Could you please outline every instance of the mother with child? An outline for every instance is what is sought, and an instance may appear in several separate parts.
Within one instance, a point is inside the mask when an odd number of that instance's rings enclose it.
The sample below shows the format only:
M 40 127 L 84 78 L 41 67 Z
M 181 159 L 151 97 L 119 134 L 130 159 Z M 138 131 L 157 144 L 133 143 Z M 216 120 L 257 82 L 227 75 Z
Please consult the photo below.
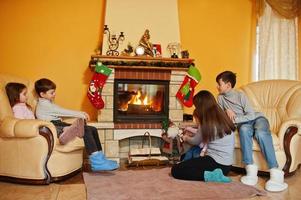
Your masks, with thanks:
M 252 149 L 253 145 L 253 137 L 256 139 L 267 162 L 270 170 L 270 178 L 265 185 L 265 190 L 273 192 L 279 192 L 285 190 L 288 186 L 284 181 L 284 172 L 278 166 L 273 145 L 272 138 L 268 121 L 261 112 L 255 112 L 248 100 L 247 96 L 243 93 L 233 89 L 236 83 L 236 74 L 230 71 L 225 71 L 216 76 L 217 87 L 219 94 L 216 101 L 214 97 L 209 91 L 203 90 L 197 93 L 192 100 L 195 107 L 194 116 L 195 120 L 198 124 L 198 129 L 193 132 L 191 127 L 187 127 L 184 133 L 188 131 L 191 133 L 183 135 L 183 141 L 193 145 L 205 144 L 206 148 L 206 154 L 189 160 L 185 160 L 173 166 L 171 170 L 171 175 L 176 179 L 201 181 L 210 182 L 231 182 L 230 178 L 225 176 L 230 172 L 233 161 L 234 145 L 234 132 L 236 128 L 238 129 L 243 160 L 246 171 L 246 175 L 241 177 L 241 182 L 247 185 L 256 185 L 258 181 L 258 175 L 257 177 L 258 168 L 253 161 Z

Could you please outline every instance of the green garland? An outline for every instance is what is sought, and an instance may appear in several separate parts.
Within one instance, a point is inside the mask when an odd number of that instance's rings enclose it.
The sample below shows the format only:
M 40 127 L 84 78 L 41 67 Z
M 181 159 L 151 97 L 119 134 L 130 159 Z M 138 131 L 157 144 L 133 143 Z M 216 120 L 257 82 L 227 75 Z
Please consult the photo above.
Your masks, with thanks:
M 119 66 L 145 66 L 164 67 L 173 67 L 186 68 L 190 68 L 188 67 L 195 64 L 192 62 L 174 61 L 170 62 L 166 61 L 119 61 L 115 60 L 109 61 L 103 60 L 96 58 L 91 58 L 89 65 L 91 67 L 95 67 L 95 66 L 97 62 L 101 62 L 105 65 L 110 66 L 108 65 Z

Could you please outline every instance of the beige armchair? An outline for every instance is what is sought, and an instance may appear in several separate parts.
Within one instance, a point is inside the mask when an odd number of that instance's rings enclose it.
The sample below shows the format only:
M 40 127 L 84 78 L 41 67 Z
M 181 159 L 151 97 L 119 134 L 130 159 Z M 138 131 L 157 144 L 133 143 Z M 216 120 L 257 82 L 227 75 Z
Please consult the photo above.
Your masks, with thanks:
M 6 75 L 0 75 L 0 160 L 0 180 L 23 183 L 36 184 L 48 184 L 52 182 L 64 179 L 75 174 L 81 170 L 83 162 L 83 151 L 84 145 L 82 140 L 77 138 L 65 145 L 61 145 L 58 143 L 56 129 L 50 122 L 39 120 L 22 120 L 14 118 L 5 90 L 5 85 L 9 82 L 19 82 L 24 84 L 27 86 L 29 94 L 29 103 L 34 110 L 37 99 L 34 92 L 34 83 L 24 79 Z
M 241 87 L 240 90 L 245 93 L 248 97 L 255 110 L 262 112 L 269 119 L 272 134 L 273 142 L 279 167 L 283 169 L 286 175 L 292 175 L 301 163 L 301 86 L 301 81 L 279 80 L 269 80 L 264 81 L 254 82 Z M 253 144 L 253 155 L 254 161 L 258 166 L 260 171 L 268 171 L 268 166 L 260 150 L 258 143 L 254 139 Z M 238 134 L 236 132 L 235 145 L 235 150 L 234 167 L 243 167 L 239 138 Z

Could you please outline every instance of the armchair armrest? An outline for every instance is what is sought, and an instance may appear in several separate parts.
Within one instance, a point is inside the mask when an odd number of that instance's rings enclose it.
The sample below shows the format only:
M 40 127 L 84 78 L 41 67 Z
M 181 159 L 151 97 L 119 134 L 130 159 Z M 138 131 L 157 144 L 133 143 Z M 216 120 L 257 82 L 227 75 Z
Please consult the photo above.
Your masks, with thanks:
M 49 122 L 41 120 L 31 119 L 18 119 L 10 117 L 6 117 L 2 122 L 0 125 L 0 137 L 9 138 L 13 138 L 11 137 L 18 138 L 28 138 L 35 137 L 39 135 L 39 129 L 42 127 L 46 127 L 50 129 L 55 139 L 56 130 L 53 124 Z
M 285 121 L 282 125 L 281 125 L 278 136 L 279 136 L 280 142 L 280 147 L 285 150 L 284 151 L 286 156 L 286 162 L 283 168 L 283 170 L 285 173 L 285 175 L 289 175 L 291 166 L 293 162 L 293 160 L 297 154 L 298 149 L 296 148 L 292 148 L 294 147 L 293 145 L 291 149 L 291 143 L 295 143 L 293 141 L 294 138 L 294 141 L 301 139 L 300 137 L 295 138 L 297 137 L 295 136 L 301 136 L 301 118 L 296 118 Z
M 291 132 L 294 128 L 298 129 L 294 131 L 295 133 L 293 134 L 299 133 L 297 134 L 301 135 L 301 118 L 294 118 L 289 120 L 288 120 L 282 123 L 279 130 L 278 135 L 280 141 L 284 141 L 287 137 L 288 132 Z M 280 147 L 283 148 L 284 148 L 284 143 L 282 142 L 280 142 Z

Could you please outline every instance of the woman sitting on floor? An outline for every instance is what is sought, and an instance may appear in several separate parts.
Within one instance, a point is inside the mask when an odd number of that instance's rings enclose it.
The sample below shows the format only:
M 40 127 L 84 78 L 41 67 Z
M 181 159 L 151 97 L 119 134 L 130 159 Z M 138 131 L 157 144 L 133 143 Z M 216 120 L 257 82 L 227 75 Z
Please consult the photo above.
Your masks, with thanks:
M 203 90 L 194 96 L 193 102 L 195 107 L 195 114 L 198 120 L 199 124 L 198 132 L 192 137 L 188 135 L 183 135 L 183 140 L 193 145 L 198 145 L 202 142 L 207 144 L 207 152 L 205 156 L 191 159 L 182 162 L 173 166 L 171 170 L 172 176 L 177 179 L 190 180 L 197 180 L 209 182 L 209 181 L 216 182 L 231 182 L 230 178 L 225 176 L 230 171 L 233 160 L 234 144 L 234 134 L 235 126 L 222 109 L 218 105 L 214 97 L 209 91 Z

